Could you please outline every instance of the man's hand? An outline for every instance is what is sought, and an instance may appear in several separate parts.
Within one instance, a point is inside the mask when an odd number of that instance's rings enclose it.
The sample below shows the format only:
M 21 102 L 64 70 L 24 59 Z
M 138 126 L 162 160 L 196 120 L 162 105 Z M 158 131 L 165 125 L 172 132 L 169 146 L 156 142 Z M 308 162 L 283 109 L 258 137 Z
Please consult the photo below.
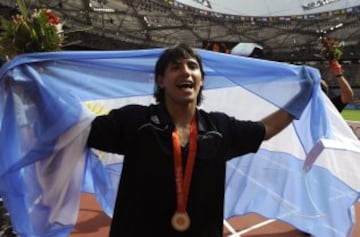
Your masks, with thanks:
M 342 71 L 343 72 L 341 64 L 335 59 L 330 61 L 329 62 L 329 66 L 331 70 L 335 76 L 342 75 Z
M 352 102 L 353 100 L 353 96 L 354 94 L 350 84 L 349 83 L 344 76 L 343 73 L 341 64 L 336 60 L 333 60 L 329 62 L 329 66 L 331 70 L 334 74 L 336 78 L 340 88 L 341 94 L 341 101 L 343 104 L 347 104 Z

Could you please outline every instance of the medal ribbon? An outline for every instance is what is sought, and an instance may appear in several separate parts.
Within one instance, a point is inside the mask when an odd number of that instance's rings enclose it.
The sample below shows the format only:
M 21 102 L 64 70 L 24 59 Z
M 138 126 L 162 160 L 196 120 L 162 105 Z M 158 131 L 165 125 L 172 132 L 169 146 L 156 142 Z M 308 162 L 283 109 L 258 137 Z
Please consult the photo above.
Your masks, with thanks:
M 188 198 L 191 181 L 193 168 L 194 166 L 197 147 L 197 127 L 196 116 L 192 119 L 190 130 L 189 145 L 189 149 L 188 154 L 185 171 L 185 174 L 183 174 L 182 159 L 181 150 L 181 146 L 178 134 L 176 129 L 176 127 L 172 133 L 173 144 L 174 156 L 174 166 L 176 187 L 177 201 L 177 211 L 182 213 L 186 213 L 186 209 Z

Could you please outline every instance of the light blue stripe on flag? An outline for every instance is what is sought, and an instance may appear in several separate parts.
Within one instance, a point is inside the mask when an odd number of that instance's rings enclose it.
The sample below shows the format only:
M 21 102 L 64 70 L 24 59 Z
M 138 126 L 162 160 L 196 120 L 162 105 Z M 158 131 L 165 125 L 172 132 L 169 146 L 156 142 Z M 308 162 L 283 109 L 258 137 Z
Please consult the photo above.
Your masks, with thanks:
M 23 236 L 68 236 L 76 222 L 81 191 L 94 193 L 106 213 L 111 217 L 121 169 L 121 160 L 104 158 L 108 156 L 85 148 L 90 124 L 96 113 L 105 112 L 113 108 L 130 103 L 148 104 L 153 102 L 152 94 L 154 86 L 153 70 L 155 62 L 163 49 L 148 49 L 150 50 L 62 52 L 24 54 L 5 64 L 0 70 L 0 191 L 10 212 L 15 230 Z M 253 212 L 290 223 L 298 228 L 319 236 L 348 236 L 352 226 L 351 208 L 357 199 L 360 188 L 358 140 L 321 91 L 319 86 L 320 74 L 317 69 L 312 68 L 199 50 L 206 74 L 203 109 L 223 111 L 240 119 L 258 120 L 279 108 L 285 109 L 297 118 L 290 126 L 270 141 L 265 142 L 257 154 L 234 159 L 227 165 L 225 217 Z M 102 112 L 98 108 L 88 109 L 85 105 L 100 105 Z

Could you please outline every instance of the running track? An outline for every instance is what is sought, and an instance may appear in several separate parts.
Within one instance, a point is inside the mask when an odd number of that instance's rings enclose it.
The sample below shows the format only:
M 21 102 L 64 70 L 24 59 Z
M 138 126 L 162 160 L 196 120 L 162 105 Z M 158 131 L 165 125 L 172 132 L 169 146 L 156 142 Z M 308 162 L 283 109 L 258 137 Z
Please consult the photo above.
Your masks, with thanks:
M 107 237 L 108 235 L 111 219 L 105 214 L 103 212 L 97 203 L 93 195 L 87 194 L 83 194 L 81 200 L 81 206 L 77 224 L 74 229 L 70 237 Z M 246 233 L 241 235 L 241 237 L 299 237 L 304 236 L 303 234 L 290 225 L 279 221 L 275 221 L 252 230 Z M 267 219 L 255 214 L 250 214 L 232 219 L 229 221 L 235 230 L 238 231 L 253 227 L 260 223 L 264 223 Z M 356 237 L 360 236 L 360 221 L 355 227 L 351 236 L 352 237 Z M 360 202 L 356 206 L 356 219 L 360 220 Z M 224 236 L 231 234 L 225 227 L 224 232 Z

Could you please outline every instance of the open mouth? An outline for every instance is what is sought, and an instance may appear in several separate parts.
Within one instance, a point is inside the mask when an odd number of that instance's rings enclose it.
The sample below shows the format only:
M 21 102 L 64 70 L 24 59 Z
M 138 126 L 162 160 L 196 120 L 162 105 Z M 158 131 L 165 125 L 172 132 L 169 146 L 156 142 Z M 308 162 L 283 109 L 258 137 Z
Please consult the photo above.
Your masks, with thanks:
M 186 82 L 179 84 L 176 86 L 180 89 L 192 89 L 194 86 L 195 85 L 191 82 Z

